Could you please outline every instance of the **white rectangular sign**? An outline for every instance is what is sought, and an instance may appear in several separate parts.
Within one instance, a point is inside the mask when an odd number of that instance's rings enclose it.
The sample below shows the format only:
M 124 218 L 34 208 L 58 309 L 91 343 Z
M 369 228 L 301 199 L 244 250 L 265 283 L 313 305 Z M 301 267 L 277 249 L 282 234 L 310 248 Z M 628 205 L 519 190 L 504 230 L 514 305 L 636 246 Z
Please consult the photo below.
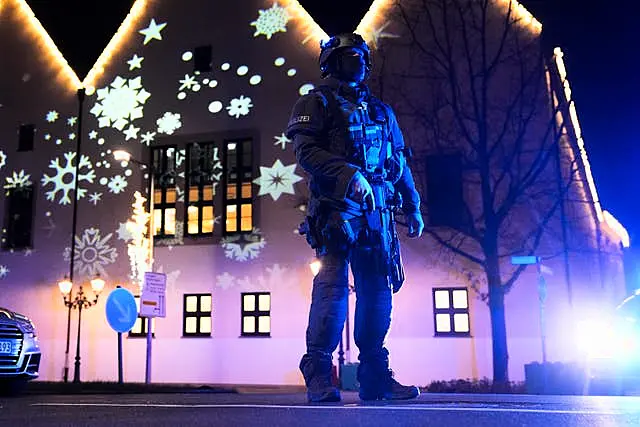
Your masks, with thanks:
M 149 272 L 145 272 L 143 289 L 140 299 L 140 306 L 139 315 L 142 317 L 166 317 L 166 275 L 162 273 Z

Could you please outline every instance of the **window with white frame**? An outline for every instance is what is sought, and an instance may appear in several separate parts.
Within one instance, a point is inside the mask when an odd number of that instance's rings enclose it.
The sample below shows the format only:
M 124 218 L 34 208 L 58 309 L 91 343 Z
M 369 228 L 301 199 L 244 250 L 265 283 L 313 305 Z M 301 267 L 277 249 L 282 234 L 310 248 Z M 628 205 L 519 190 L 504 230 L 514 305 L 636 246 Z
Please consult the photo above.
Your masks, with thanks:
M 433 295 L 434 318 L 435 336 L 470 336 L 470 323 L 469 312 L 468 289 L 461 287 L 457 288 L 433 288 Z
M 271 330 L 271 295 L 267 292 L 256 292 L 252 293 L 241 293 L 241 322 L 242 320 L 241 333 L 242 336 L 264 337 L 269 337 Z
M 212 330 L 212 294 L 184 294 L 183 326 L 183 336 L 188 337 L 210 337 Z

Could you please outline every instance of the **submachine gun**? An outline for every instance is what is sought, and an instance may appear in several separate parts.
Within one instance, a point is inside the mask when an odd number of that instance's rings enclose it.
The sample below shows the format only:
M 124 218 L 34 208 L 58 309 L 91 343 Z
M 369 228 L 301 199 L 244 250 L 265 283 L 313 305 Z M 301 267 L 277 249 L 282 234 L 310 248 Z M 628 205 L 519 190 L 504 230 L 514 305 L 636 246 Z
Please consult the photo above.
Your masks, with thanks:
M 402 207 L 402 198 L 399 192 L 391 190 L 382 173 L 364 173 L 372 188 L 373 194 L 374 206 L 370 206 L 365 215 L 368 227 L 371 233 L 370 243 L 379 255 L 375 260 L 378 271 L 387 275 L 394 294 L 399 291 L 404 282 L 405 278 L 400 248 L 400 244 L 396 228 L 395 213 Z

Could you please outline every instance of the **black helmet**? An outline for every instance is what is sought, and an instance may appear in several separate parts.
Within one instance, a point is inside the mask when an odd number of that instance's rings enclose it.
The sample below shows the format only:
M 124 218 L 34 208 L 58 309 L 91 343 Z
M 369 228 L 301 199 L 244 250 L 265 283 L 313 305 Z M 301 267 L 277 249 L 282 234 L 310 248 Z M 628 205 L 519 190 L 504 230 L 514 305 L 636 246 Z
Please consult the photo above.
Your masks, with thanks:
M 330 59 L 334 52 L 340 49 L 351 47 L 358 49 L 362 51 L 368 72 L 371 68 L 370 50 L 363 38 L 359 34 L 353 33 L 342 33 L 332 37 L 328 40 L 324 42 L 320 41 L 321 54 L 320 52 L 319 63 L 322 77 L 326 77 L 329 73 Z

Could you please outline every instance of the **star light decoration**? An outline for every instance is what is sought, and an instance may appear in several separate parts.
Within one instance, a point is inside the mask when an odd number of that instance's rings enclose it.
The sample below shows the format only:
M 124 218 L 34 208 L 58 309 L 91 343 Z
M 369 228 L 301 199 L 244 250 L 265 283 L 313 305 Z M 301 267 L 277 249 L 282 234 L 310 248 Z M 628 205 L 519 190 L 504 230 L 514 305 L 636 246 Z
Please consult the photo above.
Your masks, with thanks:
M 136 69 L 141 69 L 142 63 L 144 59 L 144 57 L 140 57 L 136 54 L 134 54 L 134 56 L 129 60 L 127 62 L 130 71 Z
M 153 17 L 148 27 L 142 30 L 139 30 L 139 33 L 145 36 L 143 43 L 144 45 L 148 44 L 151 40 L 162 40 L 161 31 L 167 24 L 163 23 L 158 25 Z
M 258 10 L 259 14 L 258 19 L 250 23 L 250 25 L 255 27 L 254 38 L 260 35 L 264 35 L 269 40 L 276 32 L 286 32 L 286 24 L 291 18 L 287 10 L 279 5 L 275 0 L 272 7 L 266 10 Z
M 45 118 L 47 122 L 52 123 L 56 121 L 59 117 L 59 113 L 57 111 L 53 110 L 47 113 Z
M 9 268 L 5 265 L 0 265 L 0 279 L 6 278 L 9 272 L 10 272 Z
M 260 166 L 260 177 L 256 178 L 253 182 L 261 187 L 257 196 L 270 195 L 275 202 L 283 193 L 292 194 L 296 194 L 292 186 L 303 178 L 295 174 L 296 164 L 284 166 L 278 158 L 271 167 Z

